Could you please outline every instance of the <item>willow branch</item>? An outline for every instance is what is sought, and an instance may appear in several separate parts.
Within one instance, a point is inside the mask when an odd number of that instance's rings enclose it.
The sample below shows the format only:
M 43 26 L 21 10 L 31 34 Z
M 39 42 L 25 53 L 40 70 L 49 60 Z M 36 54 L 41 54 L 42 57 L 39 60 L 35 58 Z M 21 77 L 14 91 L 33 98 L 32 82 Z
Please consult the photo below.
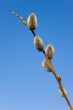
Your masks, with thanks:
M 64 98 L 65 98 L 66 101 L 70 108 L 70 110 L 73 110 L 73 108 L 71 103 L 68 97 L 68 96 L 65 91 L 63 87 L 61 78 L 58 76 L 51 62 L 45 53 L 45 50 L 42 51 L 50 65 L 52 69 L 52 72 L 57 82 L 62 93 Z M 12 12 L 12 14 L 19 18 L 22 22 L 24 24 L 25 24 L 26 27 L 28 27 L 27 24 L 27 22 L 20 16 L 16 13 L 14 12 Z M 36 34 L 34 30 L 31 31 L 32 30 L 30 30 L 32 33 L 35 38 Z

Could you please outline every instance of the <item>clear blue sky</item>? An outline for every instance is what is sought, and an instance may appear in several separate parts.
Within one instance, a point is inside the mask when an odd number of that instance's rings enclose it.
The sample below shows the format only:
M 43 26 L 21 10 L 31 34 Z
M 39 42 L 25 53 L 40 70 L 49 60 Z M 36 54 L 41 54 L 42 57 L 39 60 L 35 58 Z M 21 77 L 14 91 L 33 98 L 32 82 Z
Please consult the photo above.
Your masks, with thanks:
M 21 15 L 26 20 L 28 16 L 31 12 L 33 12 L 37 15 L 38 21 L 37 35 L 38 35 L 42 38 L 44 43 L 45 43 L 45 46 L 49 43 L 53 44 L 55 49 L 55 55 L 53 60 L 53 64 L 55 67 L 58 74 L 61 75 L 64 87 L 65 87 L 68 93 L 68 95 L 73 105 L 73 0 L 17 0 L 0 0 L 0 110 L 69 110 L 69 108 L 66 102 L 63 98 L 61 98 L 57 90 L 58 89 L 58 85 L 55 79 L 51 73 L 47 73 L 42 67 L 41 64 L 44 59 L 44 55 L 36 50 L 33 44 L 33 35 L 28 30 L 16 17 L 11 14 L 12 11 L 15 11 Z

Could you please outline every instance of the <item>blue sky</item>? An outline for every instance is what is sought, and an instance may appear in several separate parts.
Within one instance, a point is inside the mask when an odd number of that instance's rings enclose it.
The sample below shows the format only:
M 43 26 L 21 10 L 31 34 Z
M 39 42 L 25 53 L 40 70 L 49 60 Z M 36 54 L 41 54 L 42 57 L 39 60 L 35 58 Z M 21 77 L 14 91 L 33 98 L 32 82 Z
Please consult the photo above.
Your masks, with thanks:
M 68 95 L 73 105 L 73 0 L 23 0 L 11 0 L 13 1 L 7 0 L 3 0 L 1 1 L 0 2 L 0 110 L 65 110 L 69 110 L 69 108 L 66 102 L 63 98 L 61 98 L 57 90 L 58 89 L 58 85 L 55 79 L 51 73 L 48 73 L 43 69 L 41 64 L 44 59 L 44 55 L 36 50 L 33 44 L 33 35 L 29 31 L 16 17 L 11 14 L 12 11 L 16 11 L 18 13 L 26 20 L 27 20 L 28 16 L 31 12 L 33 12 L 37 15 L 38 21 L 37 35 L 38 35 L 42 38 L 45 45 L 45 47 L 50 43 L 54 45 L 55 51 L 55 55 L 53 60 L 53 64 L 58 74 L 61 75 L 63 84 L 68 93 Z

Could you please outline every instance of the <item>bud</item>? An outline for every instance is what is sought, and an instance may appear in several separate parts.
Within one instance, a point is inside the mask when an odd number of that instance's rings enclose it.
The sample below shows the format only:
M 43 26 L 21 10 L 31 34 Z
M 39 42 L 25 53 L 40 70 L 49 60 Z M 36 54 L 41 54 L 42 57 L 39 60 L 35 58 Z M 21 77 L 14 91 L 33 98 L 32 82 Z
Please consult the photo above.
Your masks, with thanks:
M 35 14 L 33 13 L 31 13 L 28 18 L 27 21 L 27 26 L 31 31 L 36 29 L 37 25 L 37 18 Z
M 53 58 L 54 54 L 54 48 L 50 43 L 46 48 L 45 52 L 48 58 L 51 59 Z
M 67 93 L 65 89 L 63 88 L 66 95 L 67 95 Z
M 60 88 L 59 86 L 58 91 L 61 97 L 62 96 L 63 98 L 63 94 Z
M 58 74 L 57 79 L 60 83 L 61 82 L 61 78 Z
M 42 67 L 46 69 L 45 70 L 49 72 L 53 72 L 53 66 L 52 68 L 51 62 L 45 59 L 42 63 Z
M 37 49 L 37 50 L 42 51 L 44 50 L 44 44 L 41 38 L 37 36 L 35 36 L 34 39 L 34 44 Z
M 63 94 L 59 86 L 58 91 L 63 98 Z M 65 89 L 63 88 L 64 91 L 67 96 L 67 93 Z

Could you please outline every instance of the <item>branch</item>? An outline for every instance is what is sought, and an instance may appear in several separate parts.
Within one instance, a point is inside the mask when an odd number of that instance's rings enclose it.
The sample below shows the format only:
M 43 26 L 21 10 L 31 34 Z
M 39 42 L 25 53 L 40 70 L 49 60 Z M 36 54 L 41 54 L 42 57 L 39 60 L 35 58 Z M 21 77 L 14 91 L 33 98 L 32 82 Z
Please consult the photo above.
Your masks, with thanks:
M 65 90 L 63 87 L 62 82 L 60 76 L 58 76 L 50 60 L 47 56 L 44 49 L 43 47 L 37 49 L 39 49 L 39 51 L 42 51 L 46 58 L 46 59 L 48 62 L 51 69 L 51 71 L 53 74 L 59 86 L 59 88 L 63 97 L 64 97 L 66 101 L 70 108 L 70 110 L 73 110 L 72 104 L 71 103 Z M 20 16 L 16 13 L 14 12 L 12 12 L 12 14 L 19 18 L 22 22 L 24 24 L 25 24 L 26 27 L 29 28 L 29 29 L 32 33 L 34 36 L 35 38 L 36 34 L 35 32 L 36 24 L 36 16 L 34 14 L 30 15 L 28 20 L 31 22 L 28 22 L 29 25 L 27 26 L 27 22 Z M 38 39 L 37 41 L 39 42 Z M 43 48 L 42 50 L 41 48 L 42 48 Z M 30 27 L 31 27 L 31 28 L 30 29 Z M 42 41 L 41 42 L 42 44 Z

